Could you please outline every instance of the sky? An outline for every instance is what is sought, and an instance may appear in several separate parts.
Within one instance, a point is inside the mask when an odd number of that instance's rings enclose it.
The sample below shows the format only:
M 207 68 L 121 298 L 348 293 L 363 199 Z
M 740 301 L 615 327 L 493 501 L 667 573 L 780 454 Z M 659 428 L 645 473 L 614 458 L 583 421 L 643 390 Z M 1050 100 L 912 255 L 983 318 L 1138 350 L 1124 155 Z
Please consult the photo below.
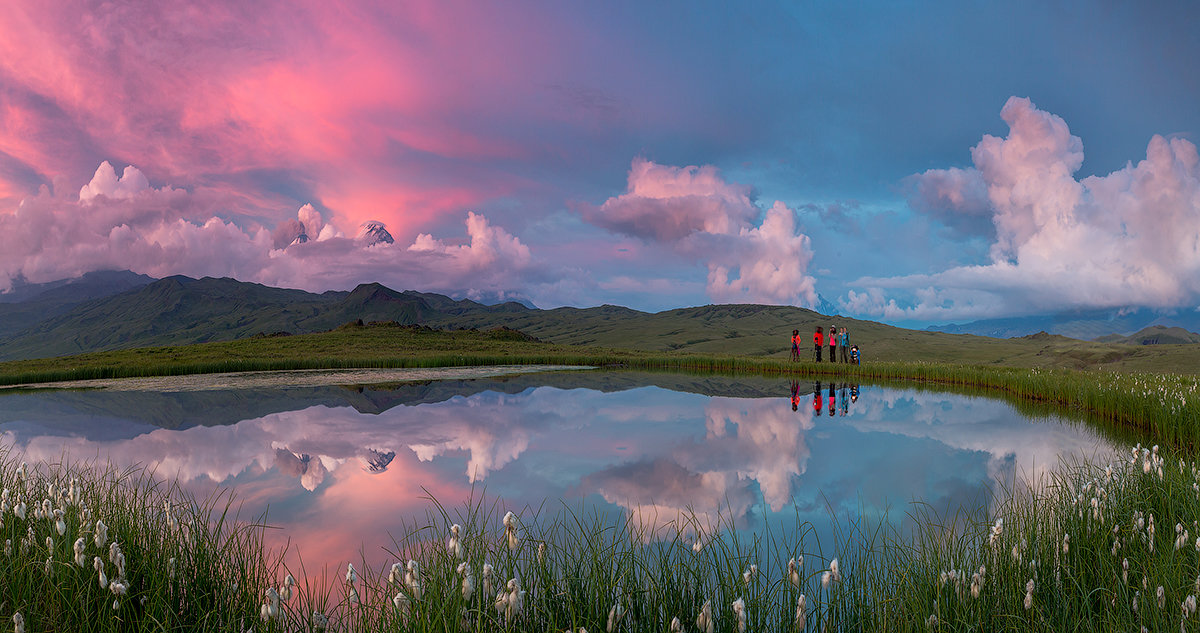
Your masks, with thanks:
M 16 0 L 0 4 L 0 289 L 122 268 L 154 276 L 219 276 L 311 291 L 346 290 L 367 282 L 488 301 L 519 299 L 544 307 L 618 304 L 650 311 L 711 303 L 759 303 L 819 307 L 850 316 L 910 325 L 1093 309 L 1195 310 L 1200 303 L 1200 72 L 1200 8 L 1190 3 L 1006 3 L 426 2 L 39 2 Z M 382 223 L 393 241 L 377 243 L 363 228 Z

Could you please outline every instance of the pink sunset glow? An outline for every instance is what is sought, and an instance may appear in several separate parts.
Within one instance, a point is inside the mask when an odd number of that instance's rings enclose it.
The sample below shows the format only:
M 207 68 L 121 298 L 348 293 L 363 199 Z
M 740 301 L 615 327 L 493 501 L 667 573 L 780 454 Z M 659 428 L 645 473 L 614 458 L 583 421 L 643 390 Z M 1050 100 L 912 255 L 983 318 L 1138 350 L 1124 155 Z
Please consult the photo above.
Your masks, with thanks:
M 906 39 L 904 24 L 951 33 L 1023 33 L 1007 11 L 979 23 L 975 13 L 846 9 L 824 12 L 793 6 L 730 7 L 683 16 L 669 7 L 626 5 L 575 6 L 529 2 L 279 2 L 41 3 L 19 0 L 0 5 L 0 292 L 109 267 L 153 275 L 218 275 L 321 292 L 371 282 L 462 297 L 523 297 L 544 307 L 614 303 L 652 310 L 711 302 L 751 302 L 832 307 L 857 316 L 933 320 L 1068 308 L 1136 305 L 1175 310 L 1200 300 L 1187 262 L 1140 246 L 1109 262 L 1081 261 L 1075 250 L 1089 231 L 1114 236 L 1114 219 L 1165 204 L 1174 210 L 1156 219 L 1168 238 L 1187 233 L 1200 205 L 1188 189 L 1196 96 L 1178 52 L 1145 60 L 1142 47 L 1094 52 L 1095 66 L 1030 64 L 1129 31 L 1159 34 L 1189 21 L 1107 17 L 1076 33 L 1026 34 L 1020 56 L 1004 45 L 962 53 L 973 41 Z M 390 250 L 352 243 L 366 221 L 381 222 L 396 241 Z M 979 139 L 1001 109 L 1010 134 Z M 879 72 L 880 59 L 921 59 L 897 72 Z M 1122 284 L 1093 284 L 1116 269 L 1138 271 Z M 279 243 L 302 227 L 312 245 Z M 1045 229 L 1052 214 L 1076 224 Z M 1059 237 L 1070 241 L 1066 250 L 1044 247 Z

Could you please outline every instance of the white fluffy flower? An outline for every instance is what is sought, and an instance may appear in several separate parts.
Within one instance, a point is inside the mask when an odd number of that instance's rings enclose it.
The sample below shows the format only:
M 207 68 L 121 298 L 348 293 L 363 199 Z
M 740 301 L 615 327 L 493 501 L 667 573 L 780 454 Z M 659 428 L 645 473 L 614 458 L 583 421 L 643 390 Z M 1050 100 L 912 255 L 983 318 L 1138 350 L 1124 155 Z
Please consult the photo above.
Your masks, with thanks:
M 806 611 L 806 598 L 804 594 L 800 594 L 797 599 L 795 615 L 795 625 L 797 629 L 802 630 L 805 628 L 807 612 Z
M 732 604 L 732 608 L 735 613 L 737 620 L 737 629 L 738 633 L 745 633 L 747 624 L 746 609 L 744 601 L 740 596 Z
M 460 539 L 461 526 L 458 524 L 453 524 L 450 529 L 450 536 L 447 544 L 447 548 L 450 555 L 457 559 L 462 559 L 464 554 Z
M 613 633 L 619 625 L 625 614 L 625 608 L 619 603 L 613 605 L 610 609 L 608 616 L 606 629 L 607 633 Z
M 803 559 L 802 555 L 799 559 L 793 558 L 789 560 L 787 567 L 788 579 L 794 588 L 799 588 L 801 584 L 801 580 L 800 571 L 803 565 Z
M 711 601 L 706 601 L 703 605 L 701 611 L 696 620 L 696 625 L 701 633 L 713 633 L 715 624 L 713 620 Z
M 517 516 L 510 511 L 503 516 L 503 523 L 508 544 L 510 549 L 516 549 L 518 545 L 518 541 L 516 533 L 517 525 Z

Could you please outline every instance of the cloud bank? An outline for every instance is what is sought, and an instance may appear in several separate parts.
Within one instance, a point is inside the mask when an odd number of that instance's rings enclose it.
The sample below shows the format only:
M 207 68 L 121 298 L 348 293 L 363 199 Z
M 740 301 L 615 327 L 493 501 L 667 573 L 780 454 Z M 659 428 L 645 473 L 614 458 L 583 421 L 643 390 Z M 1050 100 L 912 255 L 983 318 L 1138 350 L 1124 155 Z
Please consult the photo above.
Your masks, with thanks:
M 229 208 L 239 203 L 218 191 L 202 188 L 192 191 L 166 186 L 155 189 L 137 166 L 127 165 L 119 178 L 113 166 L 105 160 L 76 198 L 69 194 L 55 194 L 45 187 L 35 196 L 25 198 L 13 213 L 0 214 L 0 291 L 10 288 L 15 280 L 42 282 L 77 276 L 91 270 L 124 269 L 157 277 L 179 274 L 191 276 L 225 276 L 272 285 L 317 291 L 348 288 L 365 281 L 376 281 L 402 288 L 494 296 L 537 276 L 535 257 L 524 243 L 480 214 L 467 213 L 465 242 L 437 238 L 427 233 L 419 234 L 410 245 L 345 238 L 311 205 L 300 206 L 295 216 L 270 227 L 243 218 L 229 219 Z
M 1155 136 L 1149 142 L 1145 159 L 1105 175 L 1075 178 L 1084 160 L 1083 143 L 1059 116 L 1038 109 L 1029 99 L 1011 97 L 1000 112 L 1010 129 L 1005 138 L 986 135 L 971 151 L 973 167 L 931 170 L 911 177 L 910 205 L 961 232 L 991 239 L 989 264 L 957 267 L 933 274 L 857 280 L 862 291 L 851 291 L 841 304 L 850 311 L 896 319 L 941 320 L 1027 314 L 1053 310 L 1139 306 L 1173 308 L 1194 307 L 1200 299 L 1200 162 L 1195 145 L 1186 139 Z
M 626 193 L 610 198 L 600 205 L 578 205 L 583 218 L 593 225 L 672 249 L 674 253 L 704 264 L 708 269 L 706 291 L 711 299 L 720 303 L 763 303 L 811 306 L 816 305 L 815 279 L 806 273 L 813 254 L 809 237 L 797 231 L 795 212 L 778 200 L 764 212 L 752 199 L 750 187 L 726 182 L 714 166 L 673 167 L 638 158 L 631 165 Z

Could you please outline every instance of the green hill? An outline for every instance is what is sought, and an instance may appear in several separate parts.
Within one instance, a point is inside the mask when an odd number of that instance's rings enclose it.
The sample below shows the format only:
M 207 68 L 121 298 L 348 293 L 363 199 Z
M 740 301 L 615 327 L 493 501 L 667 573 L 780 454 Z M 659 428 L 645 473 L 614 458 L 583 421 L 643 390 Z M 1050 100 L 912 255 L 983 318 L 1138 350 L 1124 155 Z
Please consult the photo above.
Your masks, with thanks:
M 1200 343 L 1200 334 L 1178 327 L 1170 327 L 1159 325 L 1154 325 L 1143 329 L 1129 336 L 1123 336 L 1114 334 L 1098 338 L 1096 342 L 1109 343 L 1120 343 L 1132 345 L 1164 345 Z
M 348 322 L 392 322 L 423 325 L 440 329 L 474 329 L 511 328 L 553 344 L 662 352 L 685 352 L 699 354 L 787 357 L 791 331 L 798 328 L 807 342 L 815 326 L 849 328 L 851 342 L 861 347 L 864 360 L 900 360 L 1045 367 L 1104 368 L 1200 373 L 1200 346 L 1165 344 L 1193 340 L 1171 329 L 1155 330 L 1159 345 L 1131 345 L 1128 341 L 1090 342 L 1043 334 L 1013 339 L 903 329 L 871 321 L 832 316 L 797 307 L 753 305 L 708 305 L 649 313 L 618 306 L 542 310 L 511 303 L 490 306 L 431 293 L 393 290 L 377 283 L 361 285 L 349 292 L 310 293 L 221 278 L 192 279 L 177 275 L 111 296 L 85 301 L 22 332 L 0 340 L 0 360 L 43 358 L 88 352 L 236 340 L 265 334 L 326 332 Z M 802 350 L 806 360 L 812 353 L 810 344 Z

